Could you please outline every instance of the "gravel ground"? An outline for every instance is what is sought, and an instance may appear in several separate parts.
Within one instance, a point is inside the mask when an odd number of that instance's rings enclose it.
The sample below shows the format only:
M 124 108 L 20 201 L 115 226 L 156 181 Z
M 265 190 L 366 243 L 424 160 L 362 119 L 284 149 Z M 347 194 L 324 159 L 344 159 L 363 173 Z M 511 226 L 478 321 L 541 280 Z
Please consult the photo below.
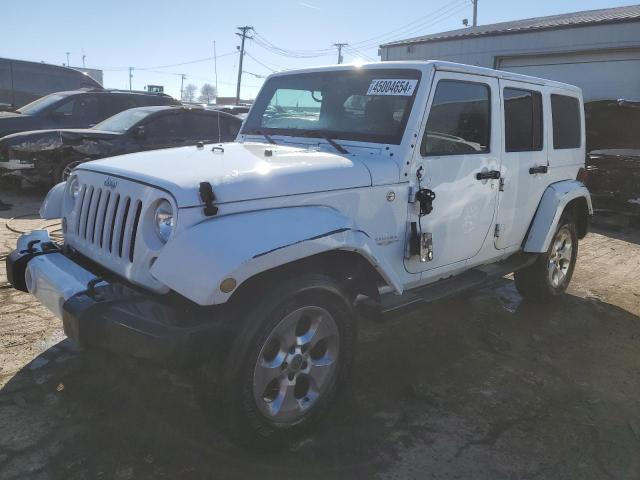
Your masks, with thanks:
M 603 222 L 581 243 L 578 265 L 569 294 L 552 305 L 524 304 L 509 278 L 490 288 L 443 302 L 386 323 L 362 323 L 355 380 L 346 397 L 317 434 L 283 452 L 262 453 L 234 448 L 219 432 L 213 419 L 197 405 L 188 372 L 162 370 L 99 352 L 78 351 L 65 337 L 60 322 L 28 295 L 7 288 L 3 261 L 0 267 L 0 478 L 52 479 L 241 478 L 356 478 L 405 479 L 409 478 L 540 479 L 640 479 L 640 231 L 618 222 Z M 40 204 L 38 196 L 23 192 L 19 195 L 2 191 L 2 200 L 16 204 L 12 211 L 0 213 L 0 258 L 13 247 L 17 235 L 4 226 L 8 218 L 35 212 Z M 48 223 L 33 218 L 9 223 L 15 229 L 32 229 Z

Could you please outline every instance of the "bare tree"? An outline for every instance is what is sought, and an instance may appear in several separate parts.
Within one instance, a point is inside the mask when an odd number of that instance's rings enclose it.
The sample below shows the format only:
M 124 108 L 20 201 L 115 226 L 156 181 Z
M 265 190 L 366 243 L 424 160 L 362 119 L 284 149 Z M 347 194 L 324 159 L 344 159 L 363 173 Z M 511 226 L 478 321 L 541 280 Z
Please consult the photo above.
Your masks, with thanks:
M 217 96 L 217 91 L 215 87 L 211 84 L 205 83 L 201 88 L 200 95 L 198 101 L 209 104 L 213 102 L 213 101 Z
M 193 84 L 187 84 L 184 88 L 182 94 L 182 101 L 189 102 L 193 102 L 195 98 L 195 95 L 197 91 L 197 86 Z

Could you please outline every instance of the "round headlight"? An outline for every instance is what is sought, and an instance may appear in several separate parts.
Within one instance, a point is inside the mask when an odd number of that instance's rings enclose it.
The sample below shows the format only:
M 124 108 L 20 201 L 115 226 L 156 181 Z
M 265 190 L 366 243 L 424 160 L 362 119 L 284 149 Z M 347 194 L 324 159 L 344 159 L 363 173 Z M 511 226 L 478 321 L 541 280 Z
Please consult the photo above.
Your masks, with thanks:
M 170 203 L 166 200 L 161 200 L 158 204 L 154 213 L 156 232 L 163 243 L 166 243 L 170 237 L 175 225 L 175 219 L 173 209 Z
M 80 184 L 77 177 L 73 176 L 68 180 L 69 184 L 68 190 L 69 194 L 74 201 L 76 200 L 79 194 L 80 190 Z

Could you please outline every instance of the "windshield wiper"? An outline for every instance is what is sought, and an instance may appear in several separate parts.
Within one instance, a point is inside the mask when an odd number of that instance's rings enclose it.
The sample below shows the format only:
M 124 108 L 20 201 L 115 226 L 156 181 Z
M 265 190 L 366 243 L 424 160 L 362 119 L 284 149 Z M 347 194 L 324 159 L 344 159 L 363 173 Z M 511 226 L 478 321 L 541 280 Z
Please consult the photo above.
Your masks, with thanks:
M 271 136 L 261 130 L 251 130 L 246 133 L 248 134 L 254 134 L 263 136 L 270 144 L 277 145 L 277 143 L 273 140 Z
M 327 134 L 321 133 L 319 134 L 334 148 L 340 153 L 343 154 L 349 154 L 349 152 L 342 146 L 336 142 L 329 136 Z

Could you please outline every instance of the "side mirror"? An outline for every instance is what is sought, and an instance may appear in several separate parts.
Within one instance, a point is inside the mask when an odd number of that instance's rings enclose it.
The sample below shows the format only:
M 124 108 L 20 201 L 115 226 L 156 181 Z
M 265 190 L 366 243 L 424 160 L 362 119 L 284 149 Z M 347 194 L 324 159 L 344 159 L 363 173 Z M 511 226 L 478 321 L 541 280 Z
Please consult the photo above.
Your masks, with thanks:
M 144 126 L 137 126 L 134 131 L 134 136 L 137 138 L 144 138 L 146 134 Z

